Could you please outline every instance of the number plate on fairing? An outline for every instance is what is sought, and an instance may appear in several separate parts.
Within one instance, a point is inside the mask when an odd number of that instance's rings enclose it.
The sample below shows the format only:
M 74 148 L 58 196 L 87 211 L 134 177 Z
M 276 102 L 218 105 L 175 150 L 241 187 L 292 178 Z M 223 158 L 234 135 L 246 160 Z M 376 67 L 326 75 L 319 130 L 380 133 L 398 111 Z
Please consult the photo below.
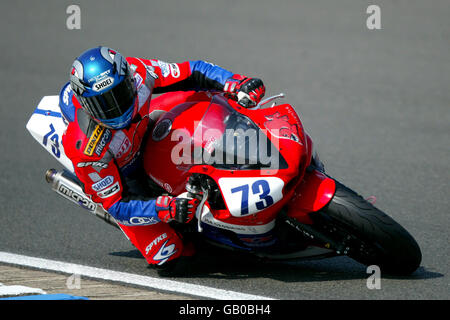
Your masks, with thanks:
M 59 96 L 44 96 L 30 118 L 26 126 L 27 129 L 36 140 L 63 165 L 73 173 L 73 165 L 69 158 L 65 155 L 61 139 L 67 125 L 63 122 L 60 108 L 59 107 Z
M 219 185 L 225 200 L 227 206 L 232 216 L 241 217 L 257 213 L 267 208 L 282 199 L 282 190 L 284 186 L 284 182 L 280 178 L 274 177 L 257 177 L 253 178 L 219 178 Z

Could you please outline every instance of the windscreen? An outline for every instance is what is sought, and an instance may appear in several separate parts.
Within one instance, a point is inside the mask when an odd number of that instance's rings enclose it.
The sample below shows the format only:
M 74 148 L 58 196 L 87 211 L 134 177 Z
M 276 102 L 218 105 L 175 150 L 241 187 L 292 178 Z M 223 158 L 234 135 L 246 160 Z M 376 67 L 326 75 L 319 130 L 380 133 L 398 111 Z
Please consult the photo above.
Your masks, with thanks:
M 220 169 L 237 170 L 251 170 L 265 168 L 278 169 L 287 168 L 286 162 L 279 152 L 277 146 L 272 143 L 267 137 L 265 133 L 249 118 L 233 109 L 225 100 L 219 97 L 214 97 L 212 102 L 208 108 L 196 129 L 193 137 L 194 147 L 194 157 L 198 164 L 201 157 L 201 164 L 208 164 Z

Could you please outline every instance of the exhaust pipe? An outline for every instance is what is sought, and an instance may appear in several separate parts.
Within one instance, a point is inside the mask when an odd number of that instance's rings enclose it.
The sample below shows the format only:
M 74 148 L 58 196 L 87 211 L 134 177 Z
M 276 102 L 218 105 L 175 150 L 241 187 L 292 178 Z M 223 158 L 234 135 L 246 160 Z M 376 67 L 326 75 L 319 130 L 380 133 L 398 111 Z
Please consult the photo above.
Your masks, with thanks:
M 45 174 L 45 179 L 51 186 L 54 191 L 65 198 L 87 210 L 110 225 L 120 229 L 117 223 L 114 219 L 101 205 L 94 202 L 87 196 L 85 195 L 77 178 L 71 173 L 65 170 L 61 171 L 57 171 L 56 169 L 49 169 Z

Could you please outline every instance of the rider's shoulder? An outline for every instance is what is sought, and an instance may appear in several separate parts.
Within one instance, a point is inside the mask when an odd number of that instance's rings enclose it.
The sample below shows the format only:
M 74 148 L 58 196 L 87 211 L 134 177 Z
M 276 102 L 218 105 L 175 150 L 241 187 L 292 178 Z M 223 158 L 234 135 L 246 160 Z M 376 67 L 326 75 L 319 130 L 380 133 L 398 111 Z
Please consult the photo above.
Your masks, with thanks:
M 70 158 L 75 158 L 83 160 L 91 159 L 101 159 L 109 149 L 108 145 L 113 136 L 113 130 L 104 127 L 91 120 L 87 128 L 83 128 L 79 126 L 74 122 L 69 125 L 63 138 L 63 143 L 65 150 L 67 149 L 66 155 Z
M 144 77 L 145 74 L 149 72 L 152 77 L 157 77 L 154 71 L 155 67 L 159 66 L 158 61 L 160 60 L 154 59 L 145 58 L 131 57 L 127 57 L 126 59 L 130 66 L 131 71 L 136 74 L 136 73 Z
M 106 144 L 110 141 L 113 134 L 113 130 L 105 128 L 97 123 L 81 108 L 75 108 L 74 120 L 68 124 L 63 139 L 63 145 L 70 155 L 83 158 L 100 156 Z
M 133 72 L 139 72 L 137 73 L 145 72 L 147 66 L 150 65 L 150 60 L 136 57 L 127 57 L 126 59 L 130 67 Z

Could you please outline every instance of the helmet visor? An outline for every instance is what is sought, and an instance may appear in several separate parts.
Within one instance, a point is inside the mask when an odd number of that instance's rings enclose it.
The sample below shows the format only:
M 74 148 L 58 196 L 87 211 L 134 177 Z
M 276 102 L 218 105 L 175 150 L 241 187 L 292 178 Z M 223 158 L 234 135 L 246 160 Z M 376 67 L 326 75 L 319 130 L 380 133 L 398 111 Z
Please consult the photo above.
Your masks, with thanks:
M 125 114 L 133 105 L 136 94 L 136 90 L 134 84 L 134 80 L 129 74 L 122 82 L 106 92 L 92 97 L 86 97 L 78 96 L 83 107 L 95 118 L 99 120 L 107 120 L 119 117 Z

